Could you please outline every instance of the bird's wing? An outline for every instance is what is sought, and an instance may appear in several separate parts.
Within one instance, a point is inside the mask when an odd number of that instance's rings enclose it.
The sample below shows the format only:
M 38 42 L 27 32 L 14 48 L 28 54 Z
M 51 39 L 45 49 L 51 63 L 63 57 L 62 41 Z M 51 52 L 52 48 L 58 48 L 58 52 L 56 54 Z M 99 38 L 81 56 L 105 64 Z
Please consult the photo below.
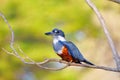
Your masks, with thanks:
M 66 47 L 67 47 L 68 50 L 70 55 L 74 58 L 80 60 L 81 61 L 86 60 L 84 58 L 77 47 L 71 42 L 69 41 L 63 41 L 65 42 L 60 42 Z

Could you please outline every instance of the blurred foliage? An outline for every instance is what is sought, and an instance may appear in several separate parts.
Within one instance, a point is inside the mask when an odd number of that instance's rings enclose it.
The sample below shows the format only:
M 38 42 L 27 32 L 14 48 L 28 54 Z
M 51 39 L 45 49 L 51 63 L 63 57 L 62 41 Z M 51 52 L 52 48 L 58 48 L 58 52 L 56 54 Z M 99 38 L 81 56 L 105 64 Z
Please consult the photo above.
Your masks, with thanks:
M 69 39 L 77 42 L 77 38 L 79 43 L 79 41 L 85 41 L 83 40 L 93 38 L 97 38 L 101 37 L 102 33 L 101 28 L 95 26 L 97 25 L 93 23 L 93 13 L 92 11 L 85 2 L 84 0 L 23 0 L 25 1 L 19 0 L 0 0 L 0 11 L 4 14 L 11 25 L 15 33 L 15 45 L 16 49 L 18 44 L 21 47 L 23 51 L 33 59 L 37 61 L 41 61 L 45 58 L 59 58 L 54 52 L 52 48 L 52 39 L 44 35 L 44 33 L 50 31 L 54 28 L 56 27 L 62 29 L 66 34 L 67 39 Z M 59 71 L 49 71 L 40 69 L 35 66 L 30 65 L 26 65 L 14 57 L 11 56 L 6 54 L 0 49 L 0 80 L 81 80 L 85 75 L 86 74 L 90 72 L 90 70 L 82 68 L 83 69 L 78 69 L 72 68 L 66 69 Z M 7 48 L 9 47 L 10 37 L 10 33 L 8 28 L 4 21 L 0 17 L 0 48 Z M 96 5 L 102 10 L 109 10 L 110 8 L 117 9 L 114 7 L 110 7 L 108 3 L 108 2 L 102 0 L 100 1 L 95 1 Z M 81 33 L 79 34 L 76 33 Z M 79 38 L 76 37 L 81 37 Z

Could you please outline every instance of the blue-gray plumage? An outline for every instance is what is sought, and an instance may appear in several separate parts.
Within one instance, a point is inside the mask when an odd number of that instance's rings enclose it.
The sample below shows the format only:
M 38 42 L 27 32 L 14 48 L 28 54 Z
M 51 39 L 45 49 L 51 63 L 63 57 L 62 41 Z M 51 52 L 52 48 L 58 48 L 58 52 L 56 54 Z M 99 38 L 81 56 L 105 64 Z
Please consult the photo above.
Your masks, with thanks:
M 53 37 L 53 47 L 55 51 L 62 59 L 67 61 L 70 62 L 80 63 L 83 62 L 88 64 L 93 65 L 93 64 L 85 59 L 77 47 L 71 42 L 70 41 L 66 41 L 65 36 L 63 31 L 58 29 L 53 29 L 52 32 L 44 33 L 47 35 L 52 35 Z
M 63 45 L 67 47 L 70 55 L 74 57 L 74 58 L 79 60 L 82 61 L 86 59 L 82 56 L 82 55 L 78 49 L 72 42 L 68 41 L 63 41 L 65 42 L 60 41 Z

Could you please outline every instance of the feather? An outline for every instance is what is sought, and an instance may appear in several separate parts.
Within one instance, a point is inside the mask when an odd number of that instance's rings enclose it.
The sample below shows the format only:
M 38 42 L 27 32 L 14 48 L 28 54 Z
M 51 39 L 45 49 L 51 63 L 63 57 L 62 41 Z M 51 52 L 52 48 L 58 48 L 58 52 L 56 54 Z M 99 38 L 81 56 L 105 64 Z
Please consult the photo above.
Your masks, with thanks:
M 68 49 L 70 55 L 74 58 L 79 60 L 80 61 L 84 61 L 85 59 L 84 58 L 77 47 L 71 42 L 69 41 L 60 41 L 61 44 L 65 45 Z
M 86 60 L 83 56 L 79 50 L 72 42 L 68 41 L 60 41 L 60 43 L 67 47 L 68 51 L 69 51 L 69 55 L 71 55 L 75 60 L 79 60 L 79 64 L 81 62 L 83 62 L 90 65 L 94 65 L 94 64 Z

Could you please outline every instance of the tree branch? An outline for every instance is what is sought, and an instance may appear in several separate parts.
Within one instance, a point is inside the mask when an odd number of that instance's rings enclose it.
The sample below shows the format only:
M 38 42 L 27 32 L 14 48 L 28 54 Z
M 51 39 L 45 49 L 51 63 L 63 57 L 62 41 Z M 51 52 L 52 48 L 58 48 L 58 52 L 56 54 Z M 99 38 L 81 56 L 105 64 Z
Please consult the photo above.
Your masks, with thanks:
M 120 4 L 120 0 L 108 0 L 119 4 Z
M 101 22 L 101 27 L 102 27 L 107 38 L 109 44 L 112 50 L 112 54 L 115 62 L 118 70 L 120 70 L 120 58 L 117 51 L 112 39 L 109 32 L 107 28 L 107 25 L 106 25 L 104 20 L 101 14 L 94 4 L 90 1 L 92 0 L 86 0 L 87 4 L 90 6 L 97 16 L 99 20 L 100 24 Z
M 0 12 L 0 15 L 4 20 L 10 30 L 11 34 L 11 39 L 10 46 L 12 47 L 14 43 L 14 31 L 13 31 L 11 26 L 8 22 L 4 15 L 3 16 L 2 12 Z
M 47 59 L 41 62 L 36 62 L 24 54 L 24 58 L 19 55 L 15 55 L 14 53 L 11 53 L 4 49 L 3 49 L 6 53 L 14 56 L 20 59 L 23 63 L 27 64 L 36 65 L 39 67 L 43 69 L 52 70 L 56 70 L 54 71 L 59 70 L 61 70 L 66 68 L 70 66 L 74 66 L 83 67 L 96 69 L 100 69 L 108 71 L 119 72 L 120 72 L 118 69 L 114 68 L 107 67 L 94 65 L 94 66 L 86 64 L 82 64 L 72 63 L 67 62 L 63 60 L 57 59 Z M 49 63 L 50 62 L 58 62 L 66 65 L 60 68 L 51 68 L 43 66 L 45 64 Z

